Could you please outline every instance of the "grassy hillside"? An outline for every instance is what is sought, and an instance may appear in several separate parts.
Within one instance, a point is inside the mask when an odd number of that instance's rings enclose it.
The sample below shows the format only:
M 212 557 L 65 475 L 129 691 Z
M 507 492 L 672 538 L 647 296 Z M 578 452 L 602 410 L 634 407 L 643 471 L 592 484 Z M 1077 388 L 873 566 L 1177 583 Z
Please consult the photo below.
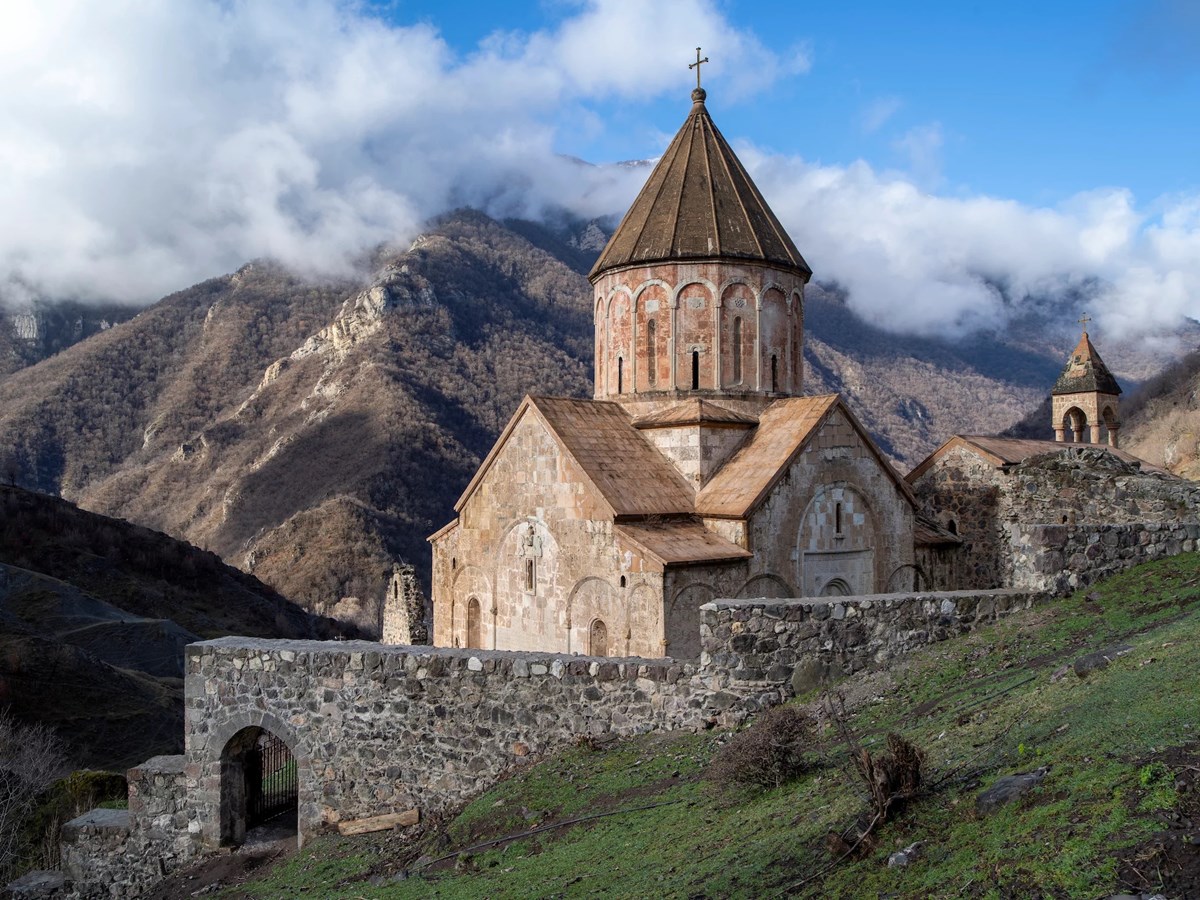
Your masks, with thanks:
M 925 753 L 921 793 L 859 844 L 855 837 L 871 817 L 871 803 L 839 731 L 825 719 L 804 775 L 771 789 L 710 781 L 708 765 L 728 734 L 653 735 L 604 748 L 581 746 L 530 767 L 480 797 L 455 817 L 407 844 L 400 835 L 322 838 L 284 862 L 239 874 L 225 860 L 223 897 L 773 897 L 1098 897 L 1122 890 L 1161 890 L 1169 896 L 1194 896 L 1199 855 L 1190 842 L 1200 824 L 1200 693 L 1193 676 L 1200 647 L 1200 554 L 1148 564 L 1082 593 L 912 656 L 902 663 L 840 683 L 833 691 L 845 701 L 845 729 L 876 759 L 885 754 L 885 734 L 898 733 Z M 1000 776 L 1043 768 L 1049 771 L 1032 792 L 986 816 L 976 812 L 976 796 Z M 1070 665 L 1088 653 L 1120 644 L 1131 648 L 1103 668 L 1079 676 Z M 889 854 L 919 842 L 916 859 L 905 867 L 887 866 Z M 808 697 L 797 704 L 814 711 L 830 699 Z M 205 880 L 203 873 L 186 884 L 193 890 Z

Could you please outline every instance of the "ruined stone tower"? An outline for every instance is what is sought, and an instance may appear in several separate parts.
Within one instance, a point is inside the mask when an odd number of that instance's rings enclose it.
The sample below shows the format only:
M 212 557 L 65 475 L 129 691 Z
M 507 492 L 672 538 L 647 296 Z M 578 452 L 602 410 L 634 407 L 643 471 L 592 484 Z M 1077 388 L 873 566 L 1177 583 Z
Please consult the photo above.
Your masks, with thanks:
M 812 272 L 705 109 L 706 91 L 696 88 L 690 113 L 591 271 L 595 310 L 595 399 L 620 401 L 635 416 L 653 415 L 682 400 L 720 399 L 722 407 L 754 415 L 775 399 L 800 394 L 803 381 L 803 290 Z M 704 407 L 696 406 L 694 419 L 704 421 Z M 744 422 L 722 422 L 737 431 Z
M 1121 388 L 1098 354 L 1085 330 L 1052 390 L 1052 421 L 1056 441 L 1099 444 L 1105 443 L 1117 448 L 1119 427 L 1118 400 Z

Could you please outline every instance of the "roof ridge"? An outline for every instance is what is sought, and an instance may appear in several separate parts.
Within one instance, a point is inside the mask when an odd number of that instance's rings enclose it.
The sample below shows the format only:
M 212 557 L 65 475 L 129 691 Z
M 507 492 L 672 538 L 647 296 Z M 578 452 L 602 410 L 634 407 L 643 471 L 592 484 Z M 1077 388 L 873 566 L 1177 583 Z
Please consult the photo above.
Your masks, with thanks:
M 723 136 L 710 118 L 714 135 L 714 140 L 719 149 L 722 144 L 729 148 L 729 154 L 718 153 L 731 185 L 734 181 L 734 173 L 730 168 L 730 156 L 737 162 L 737 167 L 741 170 L 740 162 Z M 759 254 L 765 257 L 767 252 L 755 228 L 741 192 L 737 190 L 735 185 L 734 195 L 746 221 L 748 231 L 755 244 L 758 248 Z M 738 174 L 742 175 L 754 193 L 758 193 L 747 173 L 742 170 Z M 757 198 L 765 208 L 765 202 L 760 195 Z M 786 247 L 786 241 L 782 245 Z
M 708 151 L 707 126 L 713 123 L 702 103 L 699 116 L 701 146 L 705 149 L 703 155 L 708 181 L 708 193 L 709 207 L 712 216 L 716 255 L 721 255 L 722 245 L 720 218 L 717 213 L 716 187 L 712 172 L 712 154 Z

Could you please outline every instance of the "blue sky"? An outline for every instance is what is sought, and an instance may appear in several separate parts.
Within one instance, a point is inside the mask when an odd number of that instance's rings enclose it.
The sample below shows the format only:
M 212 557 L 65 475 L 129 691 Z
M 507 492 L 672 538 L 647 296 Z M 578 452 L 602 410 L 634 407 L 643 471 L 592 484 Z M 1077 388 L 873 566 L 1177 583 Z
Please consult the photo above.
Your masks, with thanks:
M 821 280 L 840 285 L 859 314 L 887 328 L 945 335 L 1001 327 L 1012 315 L 1062 301 L 1064 322 L 1079 316 L 1068 297 L 1085 294 L 1095 333 L 1168 333 L 1200 313 L 1200 1 L 1168 0 L 1029 3 L 791 3 L 742 0 L 520 0 L 500 4 L 451 0 L 6 0 L 0 57 L 0 303 L 20 306 L 39 296 L 146 302 L 259 257 L 273 257 L 303 273 L 355 275 L 364 250 L 388 242 L 404 248 L 440 212 L 468 205 L 497 217 L 618 216 L 630 205 L 647 172 L 604 164 L 657 156 L 688 113 L 695 46 L 703 47 L 710 110 Z
M 1114 0 L 1043 2 L 830 3 L 729 0 L 718 5 L 732 23 L 753 33 L 782 59 L 800 54 L 810 63 L 806 72 L 786 73 L 751 95 L 729 93 L 719 40 L 705 48 L 709 106 L 727 137 L 749 139 L 766 149 L 823 163 L 844 164 L 862 158 L 877 168 L 909 171 L 939 193 L 981 192 L 1031 203 L 1054 203 L 1081 191 L 1120 185 L 1146 202 L 1163 194 L 1196 190 L 1200 179 L 1200 3 Z M 686 113 L 691 51 L 675 47 L 661 51 L 678 64 L 678 91 L 660 90 L 642 97 L 595 97 L 584 102 L 607 125 L 599 134 L 571 128 L 571 108 L 564 108 L 556 144 L 560 151 L 598 162 L 653 156 Z M 577 11 L 577 4 L 554 0 L 495 3 L 449 0 L 433 3 L 399 1 L 378 8 L 398 25 L 424 20 L 436 28 L 456 53 L 467 57 L 495 32 L 531 32 L 553 28 Z M 604 47 L 596 47 L 596 65 L 603 65 Z

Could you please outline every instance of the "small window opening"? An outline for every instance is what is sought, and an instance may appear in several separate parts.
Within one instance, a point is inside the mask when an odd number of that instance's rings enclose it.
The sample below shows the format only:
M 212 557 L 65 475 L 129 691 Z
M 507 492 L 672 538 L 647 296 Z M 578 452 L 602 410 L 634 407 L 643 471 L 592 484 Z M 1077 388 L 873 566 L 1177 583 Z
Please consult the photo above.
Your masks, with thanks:
M 457 566 L 457 561 L 456 557 L 452 557 L 451 564 L 452 571 L 453 570 L 455 570 Z
M 699 350 L 692 350 L 692 390 L 699 390 Z
M 657 341 L 656 337 L 657 327 L 657 321 L 652 319 L 647 324 L 647 359 L 648 369 L 647 376 L 648 384 L 652 386 L 656 385 L 657 373 Z
M 733 381 L 739 384 L 742 380 L 742 318 L 739 316 L 734 318 L 733 327 Z
M 607 656 L 608 652 L 607 629 L 606 624 L 600 619 L 596 619 L 591 624 L 589 628 L 588 655 L 593 656 Z
M 621 588 L 626 588 L 626 576 L 621 575 L 619 582 Z
M 776 354 L 772 354 L 771 359 L 771 392 L 778 392 L 778 359 Z
M 536 560 L 532 558 L 525 559 L 525 591 L 534 591 L 536 588 Z
M 843 534 L 843 505 L 840 501 L 835 503 L 835 533 L 839 535 Z
M 473 649 L 482 649 L 481 624 L 481 612 L 480 603 L 477 598 L 472 597 L 469 601 L 467 611 L 467 647 Z
M 617 393 L 619 394 L 623 393 L 623 358 L 618 356 L 618 376 Z
M 951 534 L 958 535 L 956 521 L 952 519 L 947 522 L 947 529 Z

